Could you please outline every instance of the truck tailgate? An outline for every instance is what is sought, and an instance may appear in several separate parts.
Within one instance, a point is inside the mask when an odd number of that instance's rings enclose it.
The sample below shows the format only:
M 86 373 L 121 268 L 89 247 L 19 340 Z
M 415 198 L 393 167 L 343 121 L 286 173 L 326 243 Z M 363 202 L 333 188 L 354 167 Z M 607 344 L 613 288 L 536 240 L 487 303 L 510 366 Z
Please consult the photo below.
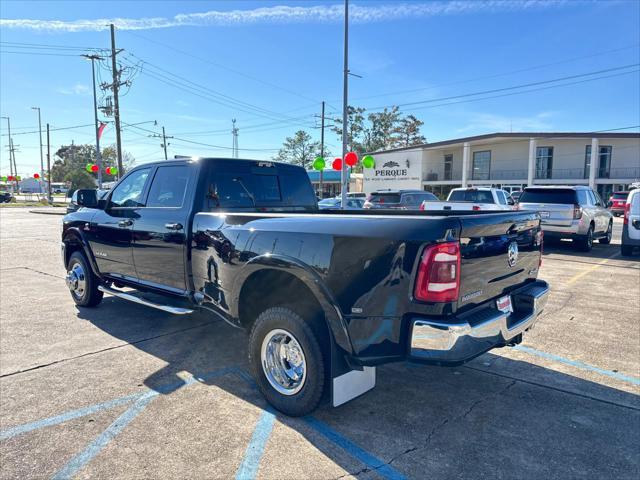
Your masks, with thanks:
M 536 277 L 539 266 L 542 242 L 539 217 L 535 212 L 507 212 L 501 213 L 458 217 L 461 224 L 460 240 L 461 246 L 461 272 L 460 295 L 458 301 L 459 309 L 465 309 L 490 299 L 507 293 L 530 278 Z

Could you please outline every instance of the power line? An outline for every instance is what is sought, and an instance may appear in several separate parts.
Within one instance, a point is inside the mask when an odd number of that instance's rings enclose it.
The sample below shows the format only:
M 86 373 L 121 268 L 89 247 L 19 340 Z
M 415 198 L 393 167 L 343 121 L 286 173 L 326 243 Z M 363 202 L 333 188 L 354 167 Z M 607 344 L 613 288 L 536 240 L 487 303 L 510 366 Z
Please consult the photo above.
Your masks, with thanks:
M 190 57 L 200 61 L 231 72 L 249 79 L 263 84 L 301 98 L 311 101 L 315 104 L 318 104 L 317 100 L 301 94 L 281 86 L 253 76 L 232 68 L 195 55 L 189 52 L 178 49 L 168 44 L 148 38 L 139 34 L 128 31 L 126 33 L 140 38 L 147 41 L 164 47 Z
M 54 128 L 50 128 L 50 131 L 68 130 L 70 129 L 81 128 L 85 127 L 94 126 L 93 122 L 92 124 L 87 124 L 71 126 L 62 127 Z M 10 136 L 23 135 L 28 134 L 39 133 L 39 129 L 34 131 L 24 132 L 14 133 Z M 8 134 L 3 134 L 0 136 L 8 136 Z
M 47 56 L 70 57 L 76 57 L 81 56 L 78 54 L 53 53 L 51 52 L 34 52 L 18 51 L 14 51 L 0 50 L 0 54 L 21 54 L 26 55 Z
M 404 103 L 402 104 L 387 105 L 372 107 L 368 107 L 367 110 L 378 110 L 395 106 L 402 107 L 417 105 L 467 97 L 507 91 L 534 86 L 558 82 L 566 80 L 574 79 L 627 69 L 639 66 L 640 63 L 635 63 L 585 73 L 560 77 L 553 79 L 546 80 L 499 88 L 451 96 Z
M 106 50 L 105 48 L 99 47 L 86 47 L 66 45 L 44 44 L 33 43 L 15 42 L 0 41 L 0 45 L 7 45 L 12 47 L 10 48 L 35 48 L 48 49 L 71 50 Z
M 496 78 L 543 68 L 551 66 L 560 65 L 578 60 L 585 59 L 630 49 L 637 48 L 640 44 L 635 44 L 582 56 L 574 57 L 567 59 L 549 63 L 536 65 L 520 69 L 484 76 L 462 80 L 420 88 L 391 92 L 372 95 L 354 98 L 353 100 L 360 100 L 383 97 L 394 95 L 400 95 L 408 93 L 413 93 L 438 88 L 467 83 L 475 81 Z

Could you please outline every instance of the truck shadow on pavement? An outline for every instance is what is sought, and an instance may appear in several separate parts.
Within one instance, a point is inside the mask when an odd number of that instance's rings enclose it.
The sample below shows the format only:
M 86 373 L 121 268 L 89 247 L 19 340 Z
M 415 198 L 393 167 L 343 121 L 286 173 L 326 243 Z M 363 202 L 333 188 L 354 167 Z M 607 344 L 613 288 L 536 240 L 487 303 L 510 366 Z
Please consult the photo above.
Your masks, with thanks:
M 582 251 L 569 241 L 561 241 L 557 240 L 552 242 L 548 240 L 545 240 L 543 256 L 544 257 L 550 254 L 556 254 L 579 258 L 586 260 L 589 259 L 595 260 L 604 259 L 608 259 L 615 256 L 617 260 L 629 260 L 634 264 L 640 262 L 640 256 L 637 249 L 633 256 L 621 256 L 621 251 L 620 244 L 613 244 L 605 245 L 595 242 L 591 251 L 587 252 Z
M 262 470 L 266 476 L 294 477 L 302 472 L 309 476 L 321 476 L 327 466 L 318 461 L 317 451 L 332 464 L 356 475 L 373 470 L 384 478 L 451 477 L 546 478 L 601 477 L 636 478 L 640 470 L 640 397 L 623 390 L 580 378 L 585 372 L 573 369 L 571 375 L 523 361 L 494 354 L 485 354 L 467 365 L 454 368 L 433 367 L 409 364 L 392 364 L 377 368 L 377 388 L 337 409 L 324 404 L 312 417 L 297 419 L 277 414 L 277 423 L 300 433 L 314 448 L 315 456 L 297 455 L 295 449 L 302 448 L 296 439 L 286 442 L 272 440 L 266 444 Z M 78 317 L 147 354 L 152 355 L 166 362 L 166 366 L 142 379 L 146 387 L 169 396 L 187 372 L 204 384 L 220 388 L 261 411 L 271 409 L 249 379 L 245 384 L 218 376 L 207 379 L 206 373 L 226 368 L 248 372 L 245 333 L 226 324 L 208 312 L 199 312 L 179 318 L 107 296 L 99 308 L 78 310 Z M 269 458 L 289 458 L 294 464 L 283 470 L 268 465 Z M 240 415 L 233 422 L 255 421 Z M 607 377 L 596 377 L 607 383 L 612 383 Z

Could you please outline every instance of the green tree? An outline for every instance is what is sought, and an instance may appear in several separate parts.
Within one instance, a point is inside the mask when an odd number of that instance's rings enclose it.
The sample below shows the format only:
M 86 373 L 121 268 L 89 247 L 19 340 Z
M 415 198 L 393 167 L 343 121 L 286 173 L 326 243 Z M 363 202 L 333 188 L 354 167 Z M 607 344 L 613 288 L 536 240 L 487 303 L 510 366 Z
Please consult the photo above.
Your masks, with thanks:
M 363 149 L 363 140 L 365 132 L 365 119 L 364 115 L 365 109 L 361 107 L 348 106 L 348 117 L 347 148 L 351 151 L 361 152 Z M 342 118 L 337 118 L 333 121 L 337 124 L 332 129 L 338 136 L 341 143 L 342 135 Z
M 401 119 L 398 128 L 398 135 L 396 147 L 407 147 L 426 143 L 426 138 L 421 134 L 420 129 L 425 123 L 414 116 L 414 115 L 410 114 Z
M 95 174 L 89 174 L 86 170 L 86 165 L 97 161 L 95 145 L 89 144 L 82 144 L 80 145 L 63 145 L 56 151 L 54 162 L 51 169 L 51 173 L 52 181 L 56 182 L 67 181 L 65 177 L 72 172 L 83 171 L 90 177 L 95 177 Z M 116 180 L 116 175 L 107 175 L 104 170 L 108 167 L 117 167 L 117 158 L 115 144 L 101 149 L 103 175 L 102 173 L 103 182 L 108 182 Z M 125 171 L 133 166 L 135 162 L 134 158 L 129 152 L 123 152 L 123 165 Z M 74 175 L 73 178 L 82 178 Z
M 394 148 L 400 140 L 399 134 L 401 121 L 401 115 L 398 106 L 394 106 L 390 109 L 384 108 L 383 112 L 369 113 L 368 118 L 370 125 L 369 143 L 367 150 L 372 151 L 384 149 Z
M 305 169 L 312 164 L 313 160 L 320 153 L 320 142 L 312 141 L 312 138 L 306 131 L 300 130 L 295 133 L 293 137 L 287 137 L 278 153 L 273 160 L 300 165 Z
M 63 180 L 71 183 L 71 189 L 74 190 L 85 188 L 95 188 L 96 184 L 94 176 L 90 174 L 85 170 L 81 170 L 71 170 L 65 175 Z

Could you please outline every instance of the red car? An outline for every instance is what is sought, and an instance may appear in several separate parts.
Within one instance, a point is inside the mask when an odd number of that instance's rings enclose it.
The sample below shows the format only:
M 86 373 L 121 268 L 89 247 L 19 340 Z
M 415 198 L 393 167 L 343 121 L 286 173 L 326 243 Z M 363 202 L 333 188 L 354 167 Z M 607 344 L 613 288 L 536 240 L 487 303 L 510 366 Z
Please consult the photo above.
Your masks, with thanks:
M 608 206 L 610 211 L 614 216 L 618 216 L 623 215 L 629 191 L 619 191 L 617 192 L 613 192 L 612 196 L 610 197 Z

